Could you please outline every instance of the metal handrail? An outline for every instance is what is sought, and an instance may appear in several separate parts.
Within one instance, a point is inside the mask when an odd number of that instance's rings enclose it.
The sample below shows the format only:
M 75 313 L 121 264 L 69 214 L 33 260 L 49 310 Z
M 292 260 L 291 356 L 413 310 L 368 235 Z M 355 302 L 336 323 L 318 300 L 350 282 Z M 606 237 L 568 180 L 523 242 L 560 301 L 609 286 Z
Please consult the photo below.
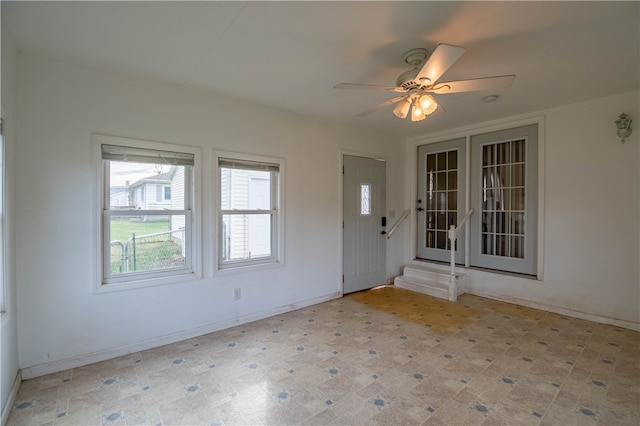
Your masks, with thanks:
M 450 281 L 453 286 L 456 283 L 457 279 L 455 275 L 455 242 L 459 231 L 473 213 L 475 209 L 470 208 L 458 226 L 452 224 L 449 229 L 450 251 Z M 450 293 L 450 300 L 456 300 L 456 294 L 451 295 Z M 455 285 L 452 291 L 456 291 Z
M 410 209 L 405 210 L 403 213 L 393 226 L 391 228 L 386 235 L 386 239 L 390 239 L 393 233 L 403 220 L 409 215 L 410 211 Z
M 458 230 L 462 228 L 462 227 L 465 223 L 470 217 L 474 210 L 473 208 L 470 208 L 456 229 Z

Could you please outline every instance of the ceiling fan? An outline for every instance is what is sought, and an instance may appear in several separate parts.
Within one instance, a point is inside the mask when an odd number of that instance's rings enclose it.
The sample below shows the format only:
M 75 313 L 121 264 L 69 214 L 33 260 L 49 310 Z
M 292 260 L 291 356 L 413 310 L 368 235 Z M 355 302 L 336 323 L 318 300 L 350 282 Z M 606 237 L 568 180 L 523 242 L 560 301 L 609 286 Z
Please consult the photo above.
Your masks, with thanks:
M 333 89 L 358 89 L 396 92 L 401 94 L 357 115 L 359 117 L 363 117 L 393 104 L 398 103 L 393 111 L 397 118 L 405 119 L 411 110 L 411 121 L 420 121 L 433 112 L 438 108 L 438 103 L 433 95 L 494 90 L 510 87 L 515 78 L 515 74 L 444 82 L 437 81 L 462 55 L 466 50 L 461 47 L 444 44 L 439 44 L 427 60 L 428 50 L 421 48 L 413 49 L 405 53 L 404 60 L 414 68 L 403 73 L 397 78 L 395 87 L 367 84 L 341 83 L 335 85 Z M 424 61 L 424 65 L 420 66 Z

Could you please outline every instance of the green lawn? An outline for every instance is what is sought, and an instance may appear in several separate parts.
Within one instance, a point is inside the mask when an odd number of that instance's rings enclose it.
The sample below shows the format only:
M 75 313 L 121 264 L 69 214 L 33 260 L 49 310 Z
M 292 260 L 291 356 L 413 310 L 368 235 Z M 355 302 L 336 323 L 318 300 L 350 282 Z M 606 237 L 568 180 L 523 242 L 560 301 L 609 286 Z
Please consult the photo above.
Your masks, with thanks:
M 139 236 L 169 231 L 170 229 L 170 225 L 169 220 L 157 221 L 150 221 L 144 222 L 137 219 L 113 219 L 111 222 L 111 241 L 115 241 L 118 240 L 124 243 L 135 234 Z
M 111 223 L 111 241 L 120 241 L 125 245 L 135 232 L 136 238 L 135 247 L 130 241 L 128 245 L 129 253 L 127 271 L 147 271 L 184 265 L 184 261 L 180 245 L 176 244 L 168 235 L 148 238 L 140 238 L 146 235 L 160 233 L 169 231 L 170 225 L 169 220 L 157 221 L 143 221 L 139 219 L 113 219 Z M 122 272 L 122 250 L 119 245 L 111 246 L 111 273 Z

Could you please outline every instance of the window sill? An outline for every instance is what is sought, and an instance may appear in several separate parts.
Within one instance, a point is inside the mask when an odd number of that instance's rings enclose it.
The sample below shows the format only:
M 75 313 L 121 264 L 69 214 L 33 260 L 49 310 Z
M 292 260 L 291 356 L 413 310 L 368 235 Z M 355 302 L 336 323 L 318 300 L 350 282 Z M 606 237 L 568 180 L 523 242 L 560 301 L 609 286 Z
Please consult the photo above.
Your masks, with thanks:
M 167 285 L 181 284 L 194 281 L 201 280 L 202 276 L 193 272 L 189 273 L 158 278 L 143 279 L 132 281 L 105 284 L 100 282 L 94 289 L 94 293 L 107 293 L 131 290 Z
M 240 273 L 248 272 L 252 272 L 271 269 L 284 267 L 284 263 L 277 260 L 262 263 L 246 264 L 226 265 L 222 267 L 218 265 L 216 270 L 214 273 L 215 276 L 219 276 L 232 275 Z

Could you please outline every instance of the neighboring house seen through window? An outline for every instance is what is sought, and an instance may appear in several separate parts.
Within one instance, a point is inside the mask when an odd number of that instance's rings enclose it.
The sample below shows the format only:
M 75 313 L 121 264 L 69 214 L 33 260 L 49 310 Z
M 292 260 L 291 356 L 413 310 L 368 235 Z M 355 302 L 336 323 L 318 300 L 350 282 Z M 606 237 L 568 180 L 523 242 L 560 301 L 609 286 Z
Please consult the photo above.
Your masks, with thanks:
M 218 224 L 219 228 L 218 265 L 219 269 L 241 266 L 270 263 L 281 261 L 281 246 L 280 231 L 282 226 L 280 209 L 281 201 L 280 180 L 283 166 L 281 160 L 241 156 L 228 157 L 222 156 L 218 158 L 219 182 L 219 209 Z
M 102 164 L 102 186 L 103 194 L 101 223 L 102 227 L 102 265 L 101 284 L 105 285 L 157 279 L 178 275 L 194 273 L 193 246 L 194 154 L 191 150 L 179 151 L 183 147 L 146 142 L 141 146 L 116 144 L 119 138 L 109 138 L 108 143 L 99 144 Z

